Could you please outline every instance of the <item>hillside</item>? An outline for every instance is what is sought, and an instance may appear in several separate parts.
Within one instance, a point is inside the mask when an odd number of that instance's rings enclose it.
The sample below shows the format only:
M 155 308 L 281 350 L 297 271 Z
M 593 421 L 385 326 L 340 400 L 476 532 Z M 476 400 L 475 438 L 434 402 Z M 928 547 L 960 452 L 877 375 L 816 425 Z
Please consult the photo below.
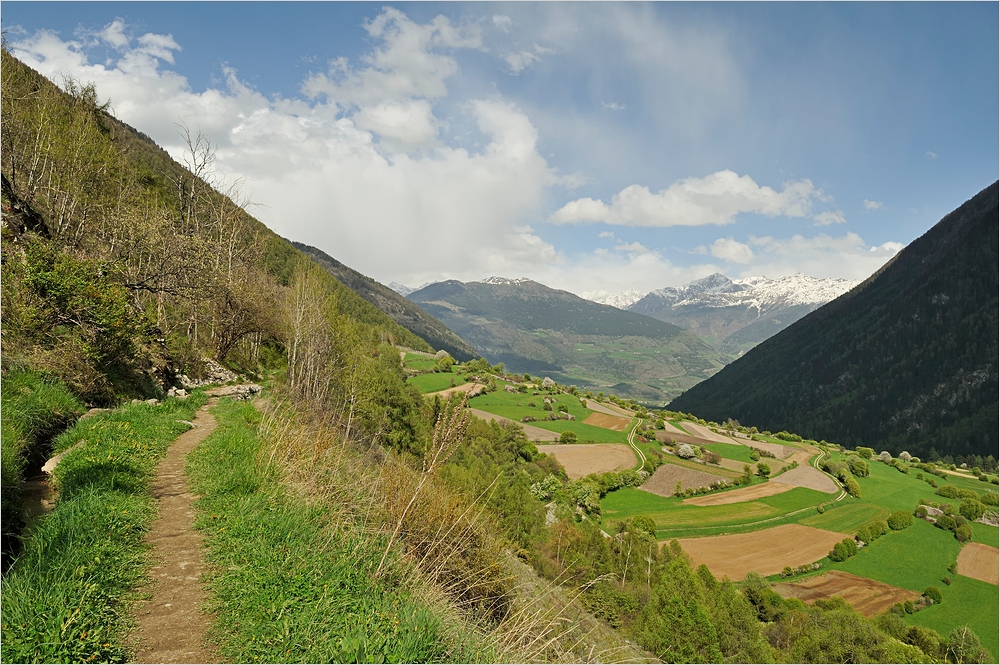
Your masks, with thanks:
M 858 283 L 842 279 L 820 279 L 801 274 L 774 279 L 755 277 L 733 280 L 717 273 L 679 287 L 669 287 L 652 291 L 626 307 L 630 311 L 646 315 L 684 328 L 728 355 L 739 356 L 824 304 L 843 294 Z
M 436 350 L 443 349 L 460 361 L 470 360 L 479 356 L 474 348 L 435 318 L 394 290 L 348 267 L 317 248 L 297 242 L 291 241 L 293 246 L 314 260 L 346 286 L 393 319 L 397 323 L 425 341 Z
M 643 316 L 585 300 L 567 292 L 553 289 L 529 280 L 491 278 L 483 282 L 448 281 L 430 285 L 408 296 L 473 345 L 480 353 L 494 361 L 503 362 L 509 371 L 550 376 L 557 381 L 595 390 L 609 390 L 619 395 L 650 401 L 664 401 L 709 376 L 723 365 L 724 357 L 700 340 L 675 326 Z
M 998 297 L 997 186 L 996 182 L 937 223 L 862 285 L 809 315 L 757 347 L 713 377 L 672 401 L 670 407 L 713 419 L 731 417 L 762 429 L 795 431 L 809 437 L 896 451 L 905 449 L 920 456 L 995 454 L 998 443 Z

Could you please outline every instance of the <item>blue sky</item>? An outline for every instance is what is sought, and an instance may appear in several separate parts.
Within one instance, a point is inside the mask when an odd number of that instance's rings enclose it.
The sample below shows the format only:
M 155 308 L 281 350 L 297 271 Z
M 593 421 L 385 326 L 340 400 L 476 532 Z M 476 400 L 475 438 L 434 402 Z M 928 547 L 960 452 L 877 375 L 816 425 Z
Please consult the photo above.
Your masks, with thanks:
M 238 180 L 259 218 L 284 236 L 312 244 L 376 279 L 416 285 L 447 278 L 480 279 L 490 275 L 527 276 L 571 292 L 647 290 L 680 284 L 716 271 L 732 276 L 804 274 L 862 279 L 950 211 L 998 178 L 998 5 L 994 3 L 268 3 L 54 3 L 5 1 L 1 20 L 13 53 L 58 82 L 66 75 L 95 83 L 119 116 L 182 158 L 178 122 L 205 133 L 217 148 L 216 178 L 222 188 Z

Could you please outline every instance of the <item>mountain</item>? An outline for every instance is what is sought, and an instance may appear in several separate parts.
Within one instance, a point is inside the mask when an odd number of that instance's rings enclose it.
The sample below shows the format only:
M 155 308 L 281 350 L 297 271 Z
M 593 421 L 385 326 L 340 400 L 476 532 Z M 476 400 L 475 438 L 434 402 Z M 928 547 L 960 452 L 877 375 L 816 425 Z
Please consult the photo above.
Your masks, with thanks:
M 293 246 L 311 258 L 334 276 L 339 281 L 386 314 L 401 326 L 424 340 L 435 349 L 443 349 L 461 362 L 479 357 L 474 348 L 442 323 L 415 304 L 392 289 L 348 267 L 317 248 L 291 240 Z
M 689 330 L 728 355 L 739 356 L 804 316 L 856 286 L 860 282 L 842 279 L 820 279 L 801 274 L 774 279 L 755 277 L 733 280 L 717 273 L 679 287 L 669 287 L 650 292 L 626 308 L 631 311 L 653 317 Z
M 896 453 L 906 448 L 911 454 L 996 455 L 998 438 L 998 186 L 996 182 L 944 218 L 862 284 L 749 351 L 718 374 L 675 399 L 669 407 L 719 421 L 731 417 L 762 429 L 786 430 L 851 446 L 864 445 Z
M 595 390 L 610 390 L 614 393 L 648 401 L 663 401 L 702 380 L 721 368 L 725 360 L 718 352 L 694 336 L 672 325 L 644 316 L 588 301 L 566 291 L 556 290 L 525 278 L 513 279 L 493 277 L 480 282 L 447 281 L 430 285 L 408 296 L 469 342 L 482 354 L 493 362 L 502 361 L 508 370 L 550 376 L 557 381 Z
M 406 296 L 422 287 L 414 288 L 401 284 L 397 282 L 390 282 L 387 286 L 392 290 L 402 296 Z
M 585 299 L 601 304 L 608 305 L 621 309 L 626 310 L 633 304 L 638 301 L 643 297 L 643 293 L 634 289 L 614 293 L 601 290 L 586 292 L 580 295 Z

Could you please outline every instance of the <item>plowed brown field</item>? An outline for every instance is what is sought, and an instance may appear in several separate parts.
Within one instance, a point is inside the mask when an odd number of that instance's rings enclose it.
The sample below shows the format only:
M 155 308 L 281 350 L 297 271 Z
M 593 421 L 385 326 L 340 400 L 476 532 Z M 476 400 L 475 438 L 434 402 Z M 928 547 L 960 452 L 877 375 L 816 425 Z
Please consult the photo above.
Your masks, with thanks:
M 560 434 L 555 432 L 534 426 L 522 423 L 478 409 L 470 408 L 470 412 L 481 419 L 488 421 L 496 421 L 500 423 L 512 423 L 522 427 L 527 438 L 532 441 L 555 441 L 559 439 Z
M 840 491 L 839 487 L 832 479 L 813 467 L 801 463 L 798 467 L 790 470 L 776 477 L 776 482 L 780 482 L 791 486 L 808 488 L 827 493 L 836 493 Z
M 751 533 L 679 540 L 680 544 L 696 565 L 705 564 L 718 579 L 725 576 L 732 580 L 742 580 L 748 572 L 755 571 L 765 576 L 780 573 L 785 566 L 796 567 L 814 562 L 826 556 L 835 543 L 845 538 L 844 534 L 793 524 L 788 524 Z
M 710 485 L 714 482 L 727 479 L 722 476 L 683 467 L 674 464 L 668 463 L 659 467 L 649 479 L 638 488 L 654 494 L 668 497 L 674 495 L 677 483 L 680 482 L 682 489 L 695 488 Z
M 715 442 L 734 444 L 743 442 L 737 441 L 728 437 L 714 432 L 708 428 L 699 424 L 690 422 L 684 422 L 683 427 L 694 435 L 700 438 Z
M 782 493 L 793 489 L 792 485 L 773 481 L 754 485 L 749 487 L 703 496 L 686 499 L 682 503 L 690 505 L 703 506 L 723 505 L 735 503 L 739 503 Z
M 957 570 L 958 574 L 996 585 L 998 584 L 998 549 L 979 543 L 970 542 L 963 547 L 959 554 Z
M 587 424 L 616 431 L 624 431 L 628 426 L 631 420 L 623 417 L 610 415 L 598 412 L 594 412 L 581 421 Z
M 798 598 L 808 603 L 837 596 L 842 597 L 860 613 L 868 617 L 875 616 L 895 604 L 909 600 L 914 601 L 920 598 L 920 593 L 879 582 L 840 571 L 832 571 L 795 583 L 781 583 L 773 585 L 773 589 L 785 598 Z
M 601 473 L 609 471 L 634 467 L 636 463 L 635 455 L 629 446 L 622 444 L 564 444 L 560 445 L 537 445 L 539 452 L 552 455 L 562 464 L 569 478 L 574 479 L 581 478 L 592 473 Z

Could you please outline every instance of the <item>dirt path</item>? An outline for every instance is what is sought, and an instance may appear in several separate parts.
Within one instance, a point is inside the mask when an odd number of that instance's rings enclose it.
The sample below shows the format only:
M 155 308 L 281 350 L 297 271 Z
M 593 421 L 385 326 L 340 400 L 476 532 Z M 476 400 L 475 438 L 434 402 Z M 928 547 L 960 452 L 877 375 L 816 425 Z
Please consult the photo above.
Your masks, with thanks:
M 132 636 L 136 643 L 135 663 L 218 663 L 218 656 L 206 645 L 206 635 L 212 619 L 200 610 L 208 595 L 198 580 L 205 569 L 201 546 L 201 535 L 193 529 L 194 512 L 190 504 L 196 498 L 188 492 L 184 472 L 186 455 L 198 445 L 216 426 L 216 419 L 207 411 L 218 399 L 213 399 L 196 413 L 193 428 L 178 437 L 158 467 L 151 494 L 158 500 L 158 515 L 146 540 L 154 547 L 151 591 L 153 597 L 133 610 L 138 625 Z

